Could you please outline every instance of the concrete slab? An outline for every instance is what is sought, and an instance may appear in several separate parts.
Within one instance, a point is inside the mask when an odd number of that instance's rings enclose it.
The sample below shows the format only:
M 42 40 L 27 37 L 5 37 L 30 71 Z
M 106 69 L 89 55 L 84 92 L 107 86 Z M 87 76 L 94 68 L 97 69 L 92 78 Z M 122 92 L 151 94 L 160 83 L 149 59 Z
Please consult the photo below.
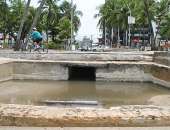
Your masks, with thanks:
M 0 130 L 170 130 L 170 127 L 62 127 L 64 128 L 56 127 L 0 127 Z
M 49 50 L 49 53 L 39 53 L 35 52 L 31 53 L 27 52 L 15 52 L 11 50 L 1 50 L 0 53 L 0 57 L 16 59 L 20 59 L 35 60 L 46 60 L 61 61 L 65 60 L 78 61 L 83 61 L 81 60 L 88 61 L 149 61 L 149 62 L 153 61 L 153 58 L 154 52 L 141 52 L 137 51 L 133 52 L 84 52 L 74 51 L 76 52 L 68 51 L 59 51 Z
M 110 109 L 83 108 L 61 108 L 41 106 L 20 105 L 0 104 L 0 124 L 4 126 L 9 126 L 28 127 L 26 126 L 35 127 L 97 127 L 109 127 L 107 126 L 114 127 L 151 127 L 155 126 L 159 127 L 170 126 L 170 107 L 165 106 L 167 107 L 149 106 L 150 105 L 144 106 L 128 106 L 114 107 Z

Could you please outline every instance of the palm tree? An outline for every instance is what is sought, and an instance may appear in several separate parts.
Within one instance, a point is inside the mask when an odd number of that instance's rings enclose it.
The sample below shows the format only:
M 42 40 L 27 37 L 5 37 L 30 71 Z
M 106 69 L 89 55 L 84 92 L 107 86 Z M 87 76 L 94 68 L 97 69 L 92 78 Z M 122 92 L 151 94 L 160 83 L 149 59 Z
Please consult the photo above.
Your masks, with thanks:
M 20 44 L 21 34 L 23 30 L 23 27 L 27 17 L 30 4 L 31 0 L 28 0 L 25 8 L 22 20 L 20 26 L 18 33 L 17 38 L 16 44 L 14 49 L 15 51 L 19 51 L 20 47 Z
M 29 7 L 31 0 L 29 0 L 24 5 L 24 0 L 7 0 L 4 0 L 0 1 L 0 31 L 5 33 L 3 34 L 5 35 L 10 32 L 18 32 L 17 43 L 15 47 L 15 50 L 19 51 L 20 47 L 20 42 L 18 42 L 22 39 L 23 40 L 26 36 L 26 34 L 30 34 L 30 33 L 33 27 L 37 25 L 37 27 L 41 32 L 41 30 L 46 31 L 48 37 L 48 31 L 52 32 L 53 37 L 53 41 L 57 39 L 58 37 L 62 39 L 64 35 L 63 34 L 65 33 L 69 33 L 65 35 L 68 39 L 68 34 L 70 35 L 70 32 L 66 31 L 63 30 L 68 30 L 70 25 L 70 18 L 71 16 L 69 11 L 67 11 L 71 9 L 70 3 L 65 1 L 60 5 L 58 4 L 57 0 L 41 0 L 39 8 L 37 10 L 33 7 Z M 76 9 L 76 7 L 74 4 L 74 15 L 73 19 L 74 27 L 75 32 L 77 32 L 80 25 L 80 20 L 79 15 L 80 17 L 82 13 Z M 67 7 L 68 4 L 68 9 L 64 7 Z M 28 41 L 28 36 L 26 41 Z M 30 30 L 30 32 L 27 31 Z M 30 28 L 31 25 L 31 30 Z
M 156 11 L 154 5 L 155 7 L 155 1 L 153 0 L 143 0 L 144 6 L 145 8 L 144 9 L 148 20 L 148 24 L 150 32 L 150 34 L 152 29 L 151 20 L 154 20 L 155 12 Z
M 57 4 L 57 0 L 46 0 L 45 6 L 46 6 L 42 12 L 41 18 L 42 24 L 46 32 L 47 38 L 47 42 L 49 38 L 48 39 L 49 35 L 48 37 L 48 32 L 51 31 L 52 33 L 53 40 L 55 39 L 54 36 L 55 38 L 54 34 L 55 36 L 57 32 L 58 34 L 58 28 L 54 28 L 58 25 L 60 17 L 60 13 L 59 6 Z
M 114 32 L 117 33 L 117 42 L 120 42 L 120 31 L 121 31 L 125 32 L 127 29 L 128 25 L 127 21 L 128 15 L 128 11 L 126 6 L 121 6 L 123 5 L 123 1 L 117 0 L 107 0 L 105 4 L 104 5 L 100 7 L 99 12 L 100 13 L 95 16 L 100 17 L 98 25 L 99 25 L 102 29 L 104 24 L 105 24 L 107 28 L 107 30 L 109 30 L 111 37 L 110 35 L 110 40 L 113 39 L 112 33 L 111 33 L 113 29 L 118 31 Z M 103 37 L 105 35 L 104 33 Z M 103 32 L 105 32 L 104 30 Z
M 73 9 L 71 4 L 72 3 L 66 2 L 68 1 L 63 1 L 63 2 L 60 7 L 61 13 L 62 18 L 63 16 L 66 17 L 71 20 L 71 13 L 69 13 L 73 10 L 73 27 L 75 32 L 77 32 L 79 27 L 80 27 L 81 24 L 80 19 L 80 18 L 83 14 L 79 9 L 78 11 L 76 5 L 73 5 Z
M 170 39 L 170 15 L 167 15 L 167 16 L 162 19 L 164 20 L 162 20 L 160 25 L 159 26 L 160 30 L 160 34 L 162 37 L 162 39 L 167 39 L 165 40 Z
M 80 18 L 83 14 L 81 11 L 77 10 L 77 9 L 76 5 L 71 5 L 73 4 L 66 1 L 63 1 L 63 2 L 60 7 L 61 13 L 61 17 L 64 17 L 64 20 L 66 24 L 67 22 L 69 19 L 70 23 L 70 27 L 71 33 L 69 30 L 68 35 L 70 35 L 71 40 L 72 39 L 71 36 L 72 38 L 71 34 L 73 33 L 73 36 L 75 32 L 76 34 L 81 24 L 80 19 Z M 65 48 L 70 48 L 70 47 L 72 43 L 69 43 L 65 46 L 68 46 Z M 67 21 L 66 19 L 67 19 L 68 19 Z M 72 29 L 71 27 L 72 25 Z M 60 34 L 62 34 L 61 32 Z
M 8 24 L 7 20 L 8 22 L 8 17 L 7 17 L 9 13 L 9 7 L 6 0 L 1 0 L 0 3 L 0 28 L 2 29 L 0 29 L 3 33 L 4 41 L 5 44 L 5 38 L 7 34 L 7 22 Z
M 168 0 L 161 0 L 161 1 L 157 3 L 157 7 L 156 12 L 157 15 L 155 16 L 155 20 L 157 24 L 158 28 L 156 32 L 156 34 L 154 38 L 154 43 L 156 43 L 156 39 L 159 32 L 160 30 L 162 35 L 162 36 L 168 38 L 168 37 L 170 33 L 168 32 L 170 32 L 169 28 L 170 22 L 169 23 L 170 18 L 168 12 L 169 14 L 169 9 L 170 1 Z
M 33 22 L 30 29 L 28 34 L 26 38 L 25 45 L 26 46 L 30 37 L 30 35 L 32 31 L 32 29 L 36 26 L 38 19 L 39 18 L 43 7 L 45 3 L 45 0 L 41 0 L 40 4 L 38 8 L 34 18 L 33 21 Z
M 98 16 L 100 17 L 99 24 L 102 28 L 104 21 L 106 24 L 107 28 L 117 28 L 118 36 L 118 43 L 119 41 L 119 31 L 124 32 L 127 30 L 128 26 L 128 21 L 127 21 L 129 13 L 131 12 L 132 16 L 133 16 L 136 18 L 136 22 L 135 27 L 140 27 L 141 29 L 142 25 L 144 29 L 147 24 L 149 30 L 149 34 L 151 35 L 153 34 L 151 22 L 154 18 L 156 10 L 156 2 L 153 0 L 114 0 L 107 0 L 105 4 L 99 9 L 99 13 Z
M 129 5 L 132 12 L 132 14 L 136 19 L 136 23 L 134 27 L 140 28 L 144 28 L 139 30 L 145 30 L 143 29 L 147 27 L 149 31 L 148 30 L 149 39 L 148 43 L 150 43 L 151 39 L 153 36 L 152 24 L 151 23 L 153 19 L 154 21 L 154 18 L 156 10 L 156 2 L 153 0 L 132 0 L 134 1 L 129 1 Z M 144 44 L 145 31 L 141 31 L 142 34 L 143 32 L 143 39 L 142 37 L 143 43 Z

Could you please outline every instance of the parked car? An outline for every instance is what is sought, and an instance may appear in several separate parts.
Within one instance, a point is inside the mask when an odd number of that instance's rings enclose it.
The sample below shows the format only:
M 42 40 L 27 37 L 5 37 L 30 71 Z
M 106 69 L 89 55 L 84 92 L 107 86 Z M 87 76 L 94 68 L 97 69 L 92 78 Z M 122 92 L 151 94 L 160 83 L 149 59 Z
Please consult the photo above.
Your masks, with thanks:
M 0 33 L 0 40 L 4 40 L 4 37 L 2 33 Z
M 98 51 L 99 52 L 104 51 L 104 47 L 100 45 L 96 44 L 92 44 L 92 51 Z
M 0 48 L 3 48 L 3 40 L 0 40 Z

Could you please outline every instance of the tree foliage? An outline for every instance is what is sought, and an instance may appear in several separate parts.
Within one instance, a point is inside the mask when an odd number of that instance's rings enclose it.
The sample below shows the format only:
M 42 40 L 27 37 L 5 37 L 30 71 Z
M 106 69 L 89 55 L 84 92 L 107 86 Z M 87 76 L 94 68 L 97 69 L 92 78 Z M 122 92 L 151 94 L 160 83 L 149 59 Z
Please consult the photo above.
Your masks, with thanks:
M 143 28 L 146 27 L 149 29 L 149 34 L 152 35 L 153 35 L 152 25 L 152 21 L 155 21 L 159 27 L 161 36 L 163 37 L 170 38 L 170 15 L 169 10 L 170 0 L 123 0 L 107 0 L 104 4 L 99 7 L 99 13 L 95 15 L 95 17 L 99 17 L 99 21 L 98 23 L 102 30 L 104 25 L 109 29 L 113 29 L 112 28 L 116 29 L 119 27 L 124 34 L 126 30 L 127 32 L 128 24 L 128 16 L 130 16 L 130 13 L 136 20 L 136 22 L 134 26 L 137 27 Z
M 66 1 L 63 1 L 59 4 L 58 0 L 45 0 L 45 4 L 42 9 L 41 13 L 36 26 L 37 27 L 39 31 L 44 31 L 48 34 L 46 35 L 51 35 L 54 42 L 59 41 L 63 41 L 64 39 L 68 39 L 70 38 L 71 18 L 71 13 L 70 13 L 72 8 L 71 3 Z M 24 8 L 25 10 L 26 1 L 24 0 L 0 0 L 0 33 L 3 33 L 4 35 L 16 33 L 18 32 L 20 25 L 22 17 L 23 19 Z M 26 18 L 22 32 L 21 39 L 23 39 L 26 37 L 31 26 L 37 10 L 35 7 L 29 7 L 27 19 Z M 77 10 L 76 5 L 73 5 L 73 26 L 75 34 L 78 30 L 80 26 L 80 17 L 83 13 L 81 11 Z

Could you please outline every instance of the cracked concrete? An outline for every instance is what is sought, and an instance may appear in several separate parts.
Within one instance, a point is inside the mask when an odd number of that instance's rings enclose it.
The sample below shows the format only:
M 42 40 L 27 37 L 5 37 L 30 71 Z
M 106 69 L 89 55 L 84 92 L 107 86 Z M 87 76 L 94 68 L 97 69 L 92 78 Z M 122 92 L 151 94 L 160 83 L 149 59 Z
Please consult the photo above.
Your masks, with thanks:
M 138 126 L 142 127 L 143 126 L 147 127 L 156 126 L 169 126 L 170 124 L 170 107 L 145 106 L 128 106 L 114 107 L 110 109 L 96 109 L 84 108 L 86 109 L 78 108 L 59 108 L 51 107 L 31 106 L 27 106 L 21 105 L 23 106 L 15 105 L 0 105 L 0 123 L 1 125 L 14 126 L 24 126 L 45 127 L 49 127 L 47 126 L 54 127 L 86 127 L 86 126 L 90 127 L 99 126 L 97 127 L 108 126 L 112 127 L 110 126 L 122 127 L 126 126 L 133 127 Z

